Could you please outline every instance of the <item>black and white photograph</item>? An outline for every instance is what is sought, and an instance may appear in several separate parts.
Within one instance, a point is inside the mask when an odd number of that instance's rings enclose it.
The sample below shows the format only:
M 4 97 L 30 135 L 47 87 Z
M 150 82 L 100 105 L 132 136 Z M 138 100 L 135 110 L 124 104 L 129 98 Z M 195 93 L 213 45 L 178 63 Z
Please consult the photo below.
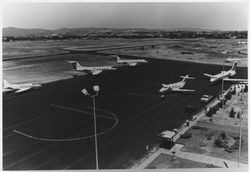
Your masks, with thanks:
M 146 169 L 152 171 L 159 169 L 163 170 L 208 169 L 233 169 L 239 171 L 247 171 L 248 165 L 248 14 L 249 3 L 245 1 L 180 2 L 176 1 L 126 2 L 44 1 L 35 2 L 31 1 L 2 1 L 2 8 L 2 148 L 2 170 L 112 170 L 139 170 Z

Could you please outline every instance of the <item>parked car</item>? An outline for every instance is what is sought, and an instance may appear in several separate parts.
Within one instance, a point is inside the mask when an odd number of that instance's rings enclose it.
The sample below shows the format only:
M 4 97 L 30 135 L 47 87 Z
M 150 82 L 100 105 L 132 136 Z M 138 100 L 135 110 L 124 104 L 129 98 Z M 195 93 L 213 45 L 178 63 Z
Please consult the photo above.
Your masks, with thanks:
M 212 96 L 210 95 L 203 95 L 200 100 L 201 102 L 206 103 L 212 99 Z

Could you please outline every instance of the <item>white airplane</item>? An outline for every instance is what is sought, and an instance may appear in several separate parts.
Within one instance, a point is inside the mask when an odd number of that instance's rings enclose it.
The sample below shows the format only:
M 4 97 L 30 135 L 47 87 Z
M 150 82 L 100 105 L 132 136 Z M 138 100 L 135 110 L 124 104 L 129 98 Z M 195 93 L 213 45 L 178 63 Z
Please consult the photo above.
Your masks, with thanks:
M 224 54 L 227 54 L 228 52 L 229 51 L 225 50 L 220 53 Z
M 237 82 L 241 82 L 240 80 L 242 79 L 229 79 L 230 76 L 234 76 L 236 74 L 236 70 L 237 62 L 234 62 L 232 68 L 230 70 L 226 71 L 221 71 L 219 74 L 213 75 L 208 74 L 204 73 L 204 75 L 210 78 L 210 82 L 215 82 L 223 79 L 225 81 Z M 245 79 L 243 79 L 242 82 L 245 82 Z
M 115 70 L 117 69 L 112 66 L 100 66 L 90 67 L 82 66 L 76 61 L 69 61 L 67 62 L 71 63 L 74 69 L 74 70 L 79 71 L 85 72 L 89 74 L 96 75 L 100 73 L 104 70 Z
M 238 40 L 237 45 L 246 45 L 248 43 L 246 42 L 245 42 Z
M 129 65 L 130 66 L 136 66 L 138 62 L 139 63 L 147 63 L 148 61 L 144 59 L 120 59 L 118 55 L 117 57 L 116 55 L 117 63 L 123 63 L 124 64 L 125 63 Z
M 227 50 L 223 50 L 221 53 L 223 54 L 232 53 L 232 51 Z
M 238 62 L 242 60 L 239 58 L 228 58 L 227 57 L 226 62 Z
M 19 93 L 29 90 L 33 88 L 37 88 L 42 86 L 39 84 L 30 83 L 20 84 L 12 84 L 7 81 L 8 80 L 3 80 L 3 92 L 10 92 L 15 91 L 15 93 Z
M 179 76 L 184 79 L 176 83 L 168 84 L 162 84 L 162 88 L 158 91 L 163 94 L 162 96 L 163 98 L 165 93 L 178 92 L 193 92 L 196 90 L 186 89 L 181 89 L 185 86 L 186 82 L 186 79 L 194 79 L 193 77 L 189 77 L 189 75 L 185 75 L 187 76 Z

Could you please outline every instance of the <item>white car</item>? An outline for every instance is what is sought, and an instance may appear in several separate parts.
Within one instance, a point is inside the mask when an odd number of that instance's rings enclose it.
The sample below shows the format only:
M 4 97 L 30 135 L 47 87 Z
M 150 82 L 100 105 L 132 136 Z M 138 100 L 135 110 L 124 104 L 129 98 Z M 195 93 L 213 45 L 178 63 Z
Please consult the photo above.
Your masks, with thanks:
M 200 100 L 200 101 L 205 103 L 209 101 L 210 99 L 211 101 L 212 96 L 210 95 L 203 95 Z

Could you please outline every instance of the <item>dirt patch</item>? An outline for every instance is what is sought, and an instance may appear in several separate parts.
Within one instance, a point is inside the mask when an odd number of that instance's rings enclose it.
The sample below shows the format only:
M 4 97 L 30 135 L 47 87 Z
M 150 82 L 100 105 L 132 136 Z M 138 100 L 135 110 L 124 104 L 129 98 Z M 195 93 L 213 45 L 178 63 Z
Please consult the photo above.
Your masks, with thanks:
M 170 156 L 172 155 L 160 154 L 160 155 L 146 167 L 146 169 L 158 169 L 175 168 L 219 168 L 217 167 L 212 165 L 189 160 L 176 157 Z
M 247 93 L 244 93 L 243 96 L 238 95 L 234 95 L 231 100 L 228 101 L 224 109 L 221 109 L 215 114 L 211 117 L 205 117 L 201 118 L 195 126 L 186 132 L 192 133 L 192 137 L 188 139 L 178 139 L 177 142 L 185 145 L 181 151 L 184 151 L 202 154 L 209 156 L 215 156 L 213 157 L 223 158 L 234 161 L 237 161 L 238 159 L 239 141 L 240 121 L 237 117 L 233 118 L 229 117 L 229 113 L 231 108 L 232 107 L 240 109 L 242 106 L 242 102 L 246 102 L 243 105 L 245 108 L 243 112 L 242 131 L 241 154 L 240 161 L 244 163 L 248 163 L 248 128 L 247 121 L 248 123 L 247 116 Z M 220 136 L 224 134 L 226 136 Z M 212 122 L 210 122 L 212 118 Z

